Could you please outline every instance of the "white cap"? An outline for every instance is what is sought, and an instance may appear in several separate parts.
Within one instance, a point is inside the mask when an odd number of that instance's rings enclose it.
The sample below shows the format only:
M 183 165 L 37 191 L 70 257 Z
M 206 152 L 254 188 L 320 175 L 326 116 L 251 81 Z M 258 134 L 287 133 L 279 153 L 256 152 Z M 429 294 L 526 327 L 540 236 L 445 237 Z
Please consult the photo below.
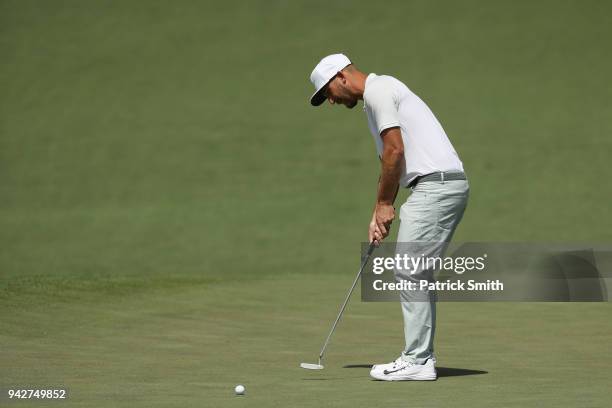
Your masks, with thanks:
M 310 101 L 313 106 L 320 106 L 326 99 L 321 91 L 336 74 L 347 66 L 351 64 L 351 61 L 343 54 L 333 54 L 323 58 L 317 65 L 311 73 L 310 80 L 315 88 L 315 92 L 311 97 Z

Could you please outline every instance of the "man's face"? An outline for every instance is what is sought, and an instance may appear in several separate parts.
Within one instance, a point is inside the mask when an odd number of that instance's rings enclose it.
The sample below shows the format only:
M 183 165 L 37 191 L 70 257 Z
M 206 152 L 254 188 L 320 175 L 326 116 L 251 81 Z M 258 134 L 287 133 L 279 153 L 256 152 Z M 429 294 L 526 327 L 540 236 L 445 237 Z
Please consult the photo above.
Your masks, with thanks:
M 356 106 L 358 99 L 350 90 L 348 86 L 348 81 L 340 75 L 337 75 L 331 80 L 327 86 L 325 91 L 325 95 L 330 104 L 340 104 L 344 105 L 348 108 L 351 109 Z

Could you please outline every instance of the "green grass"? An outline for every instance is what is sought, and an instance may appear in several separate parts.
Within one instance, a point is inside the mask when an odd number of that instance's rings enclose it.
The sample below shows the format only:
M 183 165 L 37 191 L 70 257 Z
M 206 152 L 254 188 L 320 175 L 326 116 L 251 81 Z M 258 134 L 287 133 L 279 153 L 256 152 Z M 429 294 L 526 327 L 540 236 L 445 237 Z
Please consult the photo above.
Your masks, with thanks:
M 337 274 L 322 275 L 313 286 L 311 275 L 297 274 L 259 280 L 228 282 L 206 287 L 155 290 L 105 301 L 98 299 L 65 302 L 4 315 L 2 340 L 4 376 L 15 384 L 64 384 L 69 386 L 73 405 L 82 407 L 115 406 L 259 406 L 350 407 L 364 403 L 428 407 L 451 406 L 491 407 L 558 406 L 607 406 L 609 375 L 609 304 L 455 304 L 441 303 L 437 351 L 441 376 L 436 383 L 389 383 L 369 381 L 367 365 L 391 359 L 397 352 L 402 340 L 399 306 L 392 303 L 377 304 L 353 302 L 329 349 L 324 372 L 302 371 L 299 362 L 314 362 L 350 277 Z M 246 384 L 246 398 L 233 397 L 234 384 Z
M 296 368 L 301 360 L 313 360 L 354 271 L 373 202 L 378 167 L 374 146 L 361 109 L 312 108 L 306 103 L 312 91 L 308 76 L 317 59 L 331 52 L 345 51 L 363 71 L 395 75 L 421 96 L 438 116 L 464 161 L 471 183 L 471 202 L 455 240 L 610 242 L 610 171 L 612 91 L 608 85 L 612 59 L 607 51 L 612 7 L 604 2 L 552 1 L 526 2 L 366 2 L 336 3 L 304 1 L 52 2 L 0 1 L 0 385 L 63 383 L 71 389 L 74 406 L 320 406 L 390 405 L 435 406 L 605 406 L 611 359 L 608 343 L 612 335 L 610 304 L 441 304 L 437 345 L 441 367 L 483 371 L 487 374 L 442 377 L 434 384 L 387 384 L 368 381 L 366 368 L 341 368 L 348 364 L 369 364 L 391 359 L 401 348 L 401 320 L 396 305 L 353 302 L 335 338 L 324 373 L 305 373 Z M 231 391 L 239 381 L 247 386 L 247 397 L 236 400 Z

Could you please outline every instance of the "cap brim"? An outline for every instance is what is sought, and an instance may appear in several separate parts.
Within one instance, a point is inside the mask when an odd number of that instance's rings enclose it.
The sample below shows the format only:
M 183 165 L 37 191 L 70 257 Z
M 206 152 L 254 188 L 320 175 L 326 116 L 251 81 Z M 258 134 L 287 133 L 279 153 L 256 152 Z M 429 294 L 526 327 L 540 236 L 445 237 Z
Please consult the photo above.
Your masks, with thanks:
M 313 94 L 310 100 L 311 105 L 314 106 L 320 106 L 326 99 L 325 94 L 324 96 L 324 91 L 327 84 L 324 86 L 318 91 Z
M 327 98 L 324 94 L 324 92 L 329 84 L 337 75 L 337 73 L 331 78 L 317 91 L 313 94 L 310 100 L 311 105 L 314 106 L 318 106 L 322 104 Z

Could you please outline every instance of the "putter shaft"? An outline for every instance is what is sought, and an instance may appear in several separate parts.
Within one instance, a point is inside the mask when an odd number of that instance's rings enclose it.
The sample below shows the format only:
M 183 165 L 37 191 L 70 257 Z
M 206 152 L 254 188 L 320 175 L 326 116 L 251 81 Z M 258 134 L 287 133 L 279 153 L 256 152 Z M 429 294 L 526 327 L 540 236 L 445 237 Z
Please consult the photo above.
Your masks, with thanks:
M 319 359 L 318 364 L 321 365 L 325 351 L 330 340 L 336 328 L 347 305 L 351 295 L 369 259 L 375 248 L 374 241 L 369 246 L 366 254 L 363 259 L 358 273 L 354 280 L 350 289 L 344 301 L 328 335 L 324 343 L 319 355 Z

